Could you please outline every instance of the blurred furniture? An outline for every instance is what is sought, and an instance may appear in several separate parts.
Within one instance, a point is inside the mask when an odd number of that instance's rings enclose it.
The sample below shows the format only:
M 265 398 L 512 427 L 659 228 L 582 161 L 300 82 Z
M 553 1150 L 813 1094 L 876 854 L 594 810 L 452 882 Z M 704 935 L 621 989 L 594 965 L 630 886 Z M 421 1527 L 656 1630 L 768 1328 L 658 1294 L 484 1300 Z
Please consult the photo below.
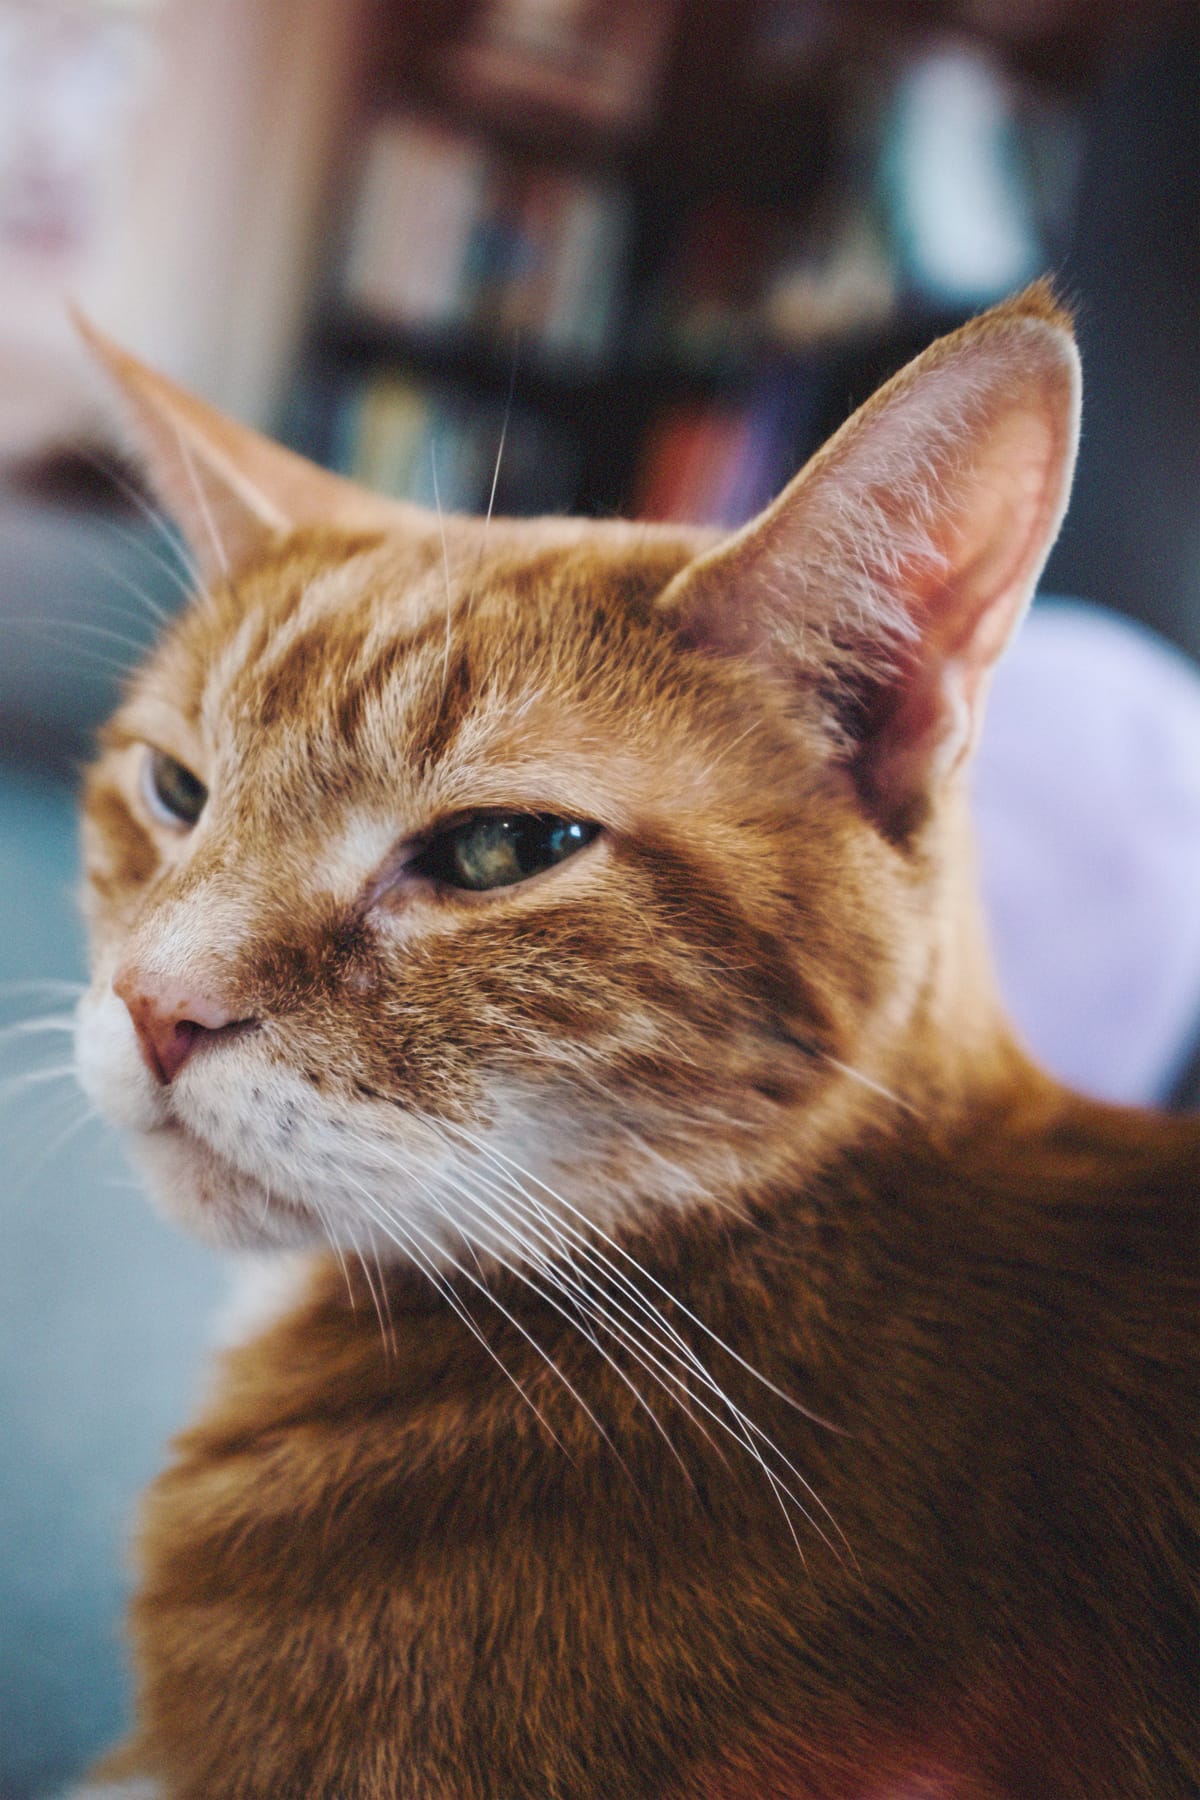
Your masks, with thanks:
M 1068 296 L 1081 299 L 1086 348 L 1090 278 L 1074 201 L 1081 146 L 1088 171 L 1083 198 L 1101 235 L 1114 163 L 1103 70 L 1132 56 L 1150 60 L 1135 97 L 1144 136 L 1187 55 L 1171 0 L 1148 0 L 1135 17 L 1113 0 L 924 0 L 922 6 L 813 0 L 416 0 L 377 8 L 364 85 L 349 113 L 322 266 L 285 430 L 297 446 L 379 487 L 470 511 L 489 504 L 500 445 L 498 509 L 620 512 L 737 524 L 764 501 L 873 387 L 932 338 L 1041 269 L 1063 268 Z M 1186 389 L 1186 326 L 1159 335 L 1159 389 Z M 1181 129 L 1156 143 L 1166 186 L 1186 202 L 1188 143 Z M 1121 433 L 1111 414 L 1107 449 L 1086 438 L 1083 471 L 1111 490 Z M 1157 171 L 1125 179 L 1131 223 L 1152 207 Z M 1149 405 L 1143 463 L 1152 467 L 1168 414 Z M 1056 577 L 1066 591 L 1091 592 L 1095 584 L 1064 565 Z M 1141 280 L 1154 288 L 1159 255 L 1182 255 L 1155 243 Z M 1175 210 L 1174 244 L 1194 237 Z M 1123 306 L 1105 328 L 1126 331 Z
M 1144 629 L 1098 607 L 1051 600 L 1037 604 L 997 672 L 973 779 L 982 877 L 1002 994 L 1038 1060 L 1081 1091 L 1126 1104 L 1186 1098 L 1190 1062 L 1200 1044 L 1200 706 L 1200 675 L 1182 654 Z

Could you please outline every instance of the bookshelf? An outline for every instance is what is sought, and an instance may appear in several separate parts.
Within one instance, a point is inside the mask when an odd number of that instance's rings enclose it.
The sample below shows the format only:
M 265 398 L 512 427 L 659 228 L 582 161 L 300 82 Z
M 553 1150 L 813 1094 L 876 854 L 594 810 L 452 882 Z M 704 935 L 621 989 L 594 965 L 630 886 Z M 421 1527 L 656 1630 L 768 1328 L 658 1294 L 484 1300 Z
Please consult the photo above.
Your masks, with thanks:
M 328 251 L 286 434 L 302 449 L 379 488 L 461 511 L 486 508 L 501 431 L 506 445 L 495 505 L 503 512 L 584 511 L 737 523 L 765 501 L 858 400 L 927 341 L 996 295 L 1055 262 L 1063 244 L 1080 97 L 1122 14 L 1099 0 L 1010 8 L 980 0 L 910 6 L 789 0 L 400 0 L 380 6 L 327 232 Z M 922 278 L 920 258 L 937 263 L 919 207 L 906 198 L 904 155 L 955 161 L 955 144 L 930 133 L 940 81 L 953 109 L 971 98 L 979 121 L 962 157 L 1007 234 L 1003 258 Z M 970 244 L 969 200 L 958 244 Z

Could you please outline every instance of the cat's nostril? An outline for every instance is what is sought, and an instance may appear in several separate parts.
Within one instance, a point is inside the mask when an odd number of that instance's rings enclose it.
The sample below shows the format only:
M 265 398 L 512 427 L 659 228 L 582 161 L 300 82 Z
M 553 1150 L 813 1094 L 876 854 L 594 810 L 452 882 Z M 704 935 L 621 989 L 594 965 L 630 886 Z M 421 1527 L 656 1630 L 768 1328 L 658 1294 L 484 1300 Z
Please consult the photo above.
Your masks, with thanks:
M 145 980 L 136 969 L 124 969 L 113 978 L 113 991 L 123 1000 L 136 1031 L 143 1059 L 151 1073 L 164 1085 L 172 1082 L 196 1049 L 213 1038 L 250 1026 L 252 1020 L 240 1018 L 213 998 L 189 988 Z

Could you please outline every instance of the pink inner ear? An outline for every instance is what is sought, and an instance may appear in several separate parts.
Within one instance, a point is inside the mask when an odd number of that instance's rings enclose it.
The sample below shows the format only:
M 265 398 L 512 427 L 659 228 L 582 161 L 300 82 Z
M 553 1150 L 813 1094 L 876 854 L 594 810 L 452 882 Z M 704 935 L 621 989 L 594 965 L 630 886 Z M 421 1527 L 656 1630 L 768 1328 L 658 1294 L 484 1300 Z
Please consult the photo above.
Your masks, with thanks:
M 1020 616 L 1048 548 L 1048 539 L 1056 521 L 1060 498 L 1057 476 L 1066 448 L 1050 413 L 1022 410 L 1000 418 L 990 430 L 983 454 L 973 469 L 958 514 L 947 519 L 943 543 L 939 544 L 947 576 L 938 593 L 920 597 L 928 622 L 921 630 L 942 653 L 960 655 L 972 662 L 990 665 L 1004 648 Z
M 1049 545 L 1061 503 L 1060 476 L 1065 446 L 1049 412 L 1020 410 L 1002 416 L 991 426 L 971 473 L 963 479 L 958 511 L 932 523 L 930 538 L 937 557 L 908 568 L 899 578 L 897 595 L 918 633 L 891 687 L 881 692 L 858 762 L 860 781 L 874 811 L 881 817 L 897 815 L 930 779 L 948 775 L 972 749 L 978 735 L 989 676 L 1020 622 Z

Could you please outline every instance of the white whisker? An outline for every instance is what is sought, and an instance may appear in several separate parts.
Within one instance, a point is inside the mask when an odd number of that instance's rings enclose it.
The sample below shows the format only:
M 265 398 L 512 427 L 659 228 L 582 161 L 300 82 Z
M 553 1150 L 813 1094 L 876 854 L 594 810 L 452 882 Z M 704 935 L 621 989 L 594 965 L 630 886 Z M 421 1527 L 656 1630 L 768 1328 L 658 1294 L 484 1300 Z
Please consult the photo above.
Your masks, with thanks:
M 380 1229 L 411 1257 L 515 1389 L 543 1428 L 569 1461 L 573 1460 L 559 1437 L 520 1381 L 509 1369 L 442 1274 L 435 1261 L 414 1241 L 412 1230 L 374 1201 L 368 1191 L 356 1182 L 371 1214 Z M 477 1282 L 487 1297 L 492 1298 L 483 1282 Z
M 357 1310 L 356 1296 L 344 1253 L 333 1229 L 329 1214 L 315 1196 L 310 1196 L 310 1203 L 317 1216 L 325 1237 L 340 1269 L 346 1289 L 348 1301 L 352 1311 Z
M 30 1070 L 7 1078 L 0 1085 L 0 1101 L 5 1101 L 32 1088 L 52 1082 L 67 1081 L 74 1082 L 76 1072 L 73 1064 Z
M 87 990 L 87 984 L 81 981 L 73 981 L 56 978 L 24 978 L 0 984 L 0 996 L 31 993 L 59 994 L 76 998 L 82 996 Z
M 376 1274 L 379 1285 L 380 1296 L 386 1320 L 387 1336 L 391 1356 L 394 1361 L 398 1356 L 394 1322 L 385 1274 L 383 1269 L 378 1242 L 371 1245 Z
M 84 447 L 77 451 L 80 457 L 103 475 L 147 521 L 167 545 L 182 567 L 182 571 L 166 559 L 158 548 L 128 534 L 121 534 L 152 556 L 179 583 L 186 598 L 189 591 L 182 574 L 187 574 L 195 588 L 202 585 L 199 569 L 189 555 L 185 544 L 166 517 L 111 461 L 89 451 Z
M 79 633 L 132 651 L 139 659 L 145 655 L 149 645 L 146 638 L 137 638 L 91 622 L 75 620 L 55 620 L 52 625 L 56 635 L 63 631 Z M 29 621 L 29 623 L 41 623 L 41 621 Z M 13 624 L 23 621 L 8 621 Z
M 0 618 L 0 629 L 10 629 L 18 632 L 27 631 L 36 636 L 51 637 L 54 641 L 54 659 L 56 664 L 66 663 L 114 675 L 123 680 L 128 678 L 144 655 L 147 647 L 143 642 L 136 645 L 136 661 L 120 660 L 84 645 L 63 642 L 62 632 L 97 634 L 102 628 L 89 627 L 78 621 L 40 619 Z
M 632 1475 L 608 1433 L 586 1401 L 544 1348 L 532 1334 L 499 1299 L 483 1279 L 472 1274 L 470 1270 L 448 1254 L 438 1240 L 422 1230 L 411 1219 L 404 1222 L 404 1229 L 420 1236 L 473 1286 L 479 1290 L 530 1345 L 570 1394 L 611 1450 L 632 1481 Z M 385 1209 L 355 1182 L 355 1184 L 376 1209 L 375 1216 L 382 1227 L 399 1224 L 393 1213 Z M 437 1211 L 442 1212 L 435 1195 L 414 1177 Z M 465 1236 L 457 1226 L 459 1235 Z
M 719 1451 L 708 1433 L 690 1411 L 690 1405 L 697 1405 L 723 1430 L 727 1431 L 755 1460 L 780 1499 L 786 1495 L 835 1555 L 840 1555 L 803 1503 L 767 1464 L 754 1439 L 759 1438 L 765 1447 L 783 1464 L 827 1515 L 836 1530 L 836 1523 L 806 1480 L 772 1441 L 723 1390 L 704 1366 L 685 1344 L 686 1358 L 649 1330 L 643 1322 L 632 1318 L 626 1309 L 617 1305 L 616 1312 L 631 1320 L 640 1337 L 636 1337 L 615 1319 L 609 1309 L 614 1305 L 611 1295 L 602 1292 L 592 1299 L 577 1280 L 572 1280 L 569 1269 L 582 1278 L 594 1294 L 596 1284 L 587 1280 L 569 1258 L 548 1264 L 542 1259 L 538 1259 L 550 1278 L 562 1284 L 569 1283 L 597 1322 L 620 1341 L 666 1393 L 681 1406 L 680 1393 L 685 1396 L 688 1403 L 684 1408 L 692 1422 L 719 1455 Z M 697 1375 L 729 1413 L 732 1425 L 713 1410 L 676 1371 L 661 1361 L 653 1350 L 665 1351 L 675 1361 L 684 1363 L 688 1371 Z M 510 1270 L 521 1279 L 528 1279 L 520 1268 Z M 655 1350 L 647 1348 L 645 1338 L 650 1340 Z M 803 1553 L 798 1542 L 796 1546 L 803 1560 Z M 595 1342 L 590 1333 L 585 1333 L 589 1341 Z M 792 1523 L 784 1508 L 790 1530 Z M 511 1230 L 511 1224 L 506 1223 L 505 1229 Z
M 352 1251 L 358 1263 L 369 1292 L 379 1326 L 381 1341 L 385 1350 L 394 1358 L 396 1353 L 394 1333 L 389 1337 L 390 1312 L 385 1319 L 385 1312 L 381 1297 L 363 1251 L 356 1242 L 352 1246 Z
M 525 1285 L 576 1329 L 610 1367 L 649 1417 L 690 1484 L 694 1486 L 694 1479 L 658 1416 L 636 1385 L 589 1329 L 540 1285 L 532 1280 L 524 1266 L 510 1262 L 494 1245 L 486 1243 L 483 1247 L 492 1259 Z M 502 1240 L 514 1238 L 519 1249 L 548 1280 L 562 1291 L 572 1290 L 589 1314 L 614 1334 L 619 1334 L 589 1298 L 581 1284 L 572 1280 L 563 1264 L 546 1260 L 509 1218 L 492 1226 Z M 495 1217 L 473 1192 L 454 1181 L 454 1185 L 478 1214 Z M 643 1367 L 647 1367 L 633 1342 L 626 1338 L 626 1346 Z
M 773 1382 L 730 1346 L 706 1322 L 693 1312 L 633 1256 L 626 1248 L 541 1179 L 493 1147 L 487 1146 L 460 1124 L 452 1127 L 482 1155 L 492 1158 L 542 1189 L 550 1199 L 580 1220 L 588 1229 L 593 1231 L 619 1256 L 644 1278 L 726 1354 L 769 1391 L 811 1422 L 842 1436 L 842 1428 L 810 1410 Z
M 18 1137 L 12 1148 L 17 1161 L 11 1161 L 7 1175 L 7 1193 L 14 1199 L 30 1188 L 40 1173 L 86 1125 L 100 1125 L 101 1117 L 77 1089 L 68 1093 L 62 1091 L 49 1097 L 55 1104 L 48 1110 L 39 1106 L 22 1118 L 24 1144 Z M 22 1150 L 30 1150 L 32 1156 L 23 1156 Z
M 430 454 L 432 481 L 441 542 L 446 607 L 445 622 L 445 640 L 443 670 L 443 691 L 448 684 L 451 643 L 451 623 L 452 603 L 451 582 L 445 521 L 440 498 L 435 445 L 431 441 Z
M 198 576 L 191 580 L 184 570 L 171 564 L 156 546 L 135 532 L 110 523 L 106 534 L 138 554 L 148 556 L 169 580 L 183 602 L 190 599 L 199 581 Z M 142 601 L 153 618 L 162 625 L 169 623 L 173 615 L 170 609 L 159 604 L 151 594 L 125 572 L 114 569 L 109 571 L 116 580 Z M 95 556 L 94 547 L 90 553 Z
M 16 1038 L 31 1035 L 54 1033 L 72 1034 L 75 1029 L 75 1021 L 72 1015 L 55 1014 L 15 1021 L 0 1027 L 0 1044 Z
M 563 1249 L 558 1233 L 558 1255 L 545 1255 L 546 1233 L 526 1217 L 526 1225 L 538 1233 L 536 1245 L 512 1217 L 513 1185 L 535 1207 L 538 1203 L 506 1175 L 510 1190 L 506 1193 L 476 1174 L 501 1202 L 507 1197 L 510 1209 L 503 1216 L 492 1209 L 475 1188 L 443 1172 L 439 1179 L 450 1182 L 500 1242 L 482 1241 L 486 1254 L 570 1323 L 611 1367 L 649 1415 L 690 1481 L 692 1476 L 646 1398 L 576 1314 L 531 1276 L 527 1267 L 508 1258 L 500 1246 L 510 1246 L 624 1348 L 666 1395 L 680 1405 L 719 1457 L 720 1450 L 693 1411 L 697 1407 L 756 1461 L 777 1499 L 801 1560 L 805 1560 L 786 1502 L 790 1502 L 835 1556 L 841 1555 L 803 1500 L 766 1458 L 773 1456 L 825 1515 L 845 1544 L 844 1535 L 815 1490 L 771 1438 L 732 1400 L 674 1328 L 658 1314 L 666 1336 L 660 1336 L 597 1286 Z M 388 1157 L 389 1162 L 427 1196 L 438 1211 L 446 1216 L 433 1189 L 399 1159 Z M 662 1360 L 663 1353 L 701 1381 L 729 1417 L 715 1410 L 670 1363 Z M 460 1219 L 454 1229 L 469 1244 L 471 1235 Z M 617 1274 L 602 1257 L 599 1262 L 609 1276 Z M 643 1305 L 658 1313 L 639 1293 Z
M 89 561 L 119 588 L 126 591 L 143 606 L 156 626 L 162 628 L 168 621 L 168 615 L 154 600 L 147 590 L 126 573 L 118 569 L 99 554 L 94 545 L 89 548 Z
M 840 1434 L 840 1429 L 803 1406 L 772 1382 L 730 1346 L 709 1326 L 676 1297 L 625 1249 L 529 1171 L 521 1169 L 508 1158 L 484 1145 L 462 1126 L 458 1125 L 453 1128 L 467 1138 L 482 1155 L 508 1165 L 539 1185 L 558 1203 L 573 1213 L 657 1289 L 686 1317 L 690 1319 L 721 1349 L 758 1382 L 811 1422 Z M 687 1361 L 736 1418 L 742 1429 L 761 1441 L 798 1482 L 825 1516 L 853 1559 L 854 1551 L 828 1508 L 804 1476 L 760 1427 L 731 1400 L 704 1365 L 689 1349 Z M 793 1501 L 834 1553 L 839 1554 L 802 1504 L 793 1494 Z M 763 1463 L 764 1471 L 774 1486 L 778 1479 Z M 734 1436 L 745 1445 L 745 1439 L 735 1432 Z M 670 1334 L 682 1344 L 676 1332 Z M 731 1429 L 723 1419 L 722 1428 Z M 751 1451 L 761 1461 L 757 1451 Z
M 85 1104 L 82 1111 L 75 1117 L 45 1149 L 40 1159 L 27 1174 L 27 1179 L 31 1179 L 62 1150 L 71 1139 L 89 1125 L 102 1126 L 103 1122 L 98 1112 L 89 1105 Z
M 520 343 L 519 331 L 514 338 L 513 355 L 508 391 L 484 524 L 485 530 L 492 518 L 503 456 L 510 421 L 515 389 Z

